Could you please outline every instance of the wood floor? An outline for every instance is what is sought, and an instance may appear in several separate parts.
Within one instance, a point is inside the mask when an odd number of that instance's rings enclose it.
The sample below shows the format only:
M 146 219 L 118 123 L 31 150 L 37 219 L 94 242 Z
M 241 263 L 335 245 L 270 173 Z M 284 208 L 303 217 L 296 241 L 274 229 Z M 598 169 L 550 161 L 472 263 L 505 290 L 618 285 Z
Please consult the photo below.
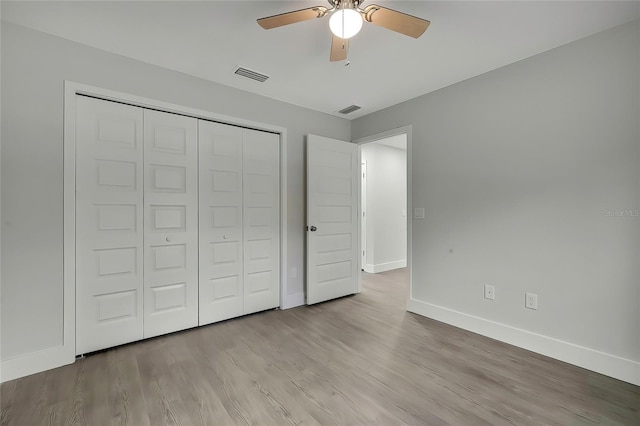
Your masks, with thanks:
M 312 307 L 302 307 L 284 311 L 271 311 L 96 353 L 71 365 L 2 384 L 1 390 L 1 425 L 79 424 L 180 425 L 449 425 L 640 425 L 640 388 L 428 319 L 405 312 L 407 271 L 399 270 L 373 275 L 365 274 L 363 293 Z

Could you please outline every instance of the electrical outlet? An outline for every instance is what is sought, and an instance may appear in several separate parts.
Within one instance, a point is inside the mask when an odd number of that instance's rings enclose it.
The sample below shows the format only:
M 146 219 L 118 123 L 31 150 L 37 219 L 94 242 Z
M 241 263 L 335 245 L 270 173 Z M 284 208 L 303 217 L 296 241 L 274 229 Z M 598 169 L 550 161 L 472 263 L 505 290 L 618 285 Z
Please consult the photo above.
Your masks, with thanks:
M 484 297 L 485 299 L 494 300 L 495 298 L 495 287 L 492 285 L 484 285 Z
M 537 294 L 527 292 L 526 294 L 525 292 L 525 307 L 529 309 L 536 310 L 537 310 L 538 304 L 538 298 Z

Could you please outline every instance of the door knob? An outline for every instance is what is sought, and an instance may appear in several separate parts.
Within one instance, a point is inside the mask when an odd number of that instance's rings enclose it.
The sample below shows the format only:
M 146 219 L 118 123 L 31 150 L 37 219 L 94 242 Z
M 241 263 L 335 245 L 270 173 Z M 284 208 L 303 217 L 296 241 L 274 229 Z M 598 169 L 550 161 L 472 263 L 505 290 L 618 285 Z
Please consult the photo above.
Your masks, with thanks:
M 313 232 L 317 231 L 317 227 L 312 225 L 310 228 L 310 231 Z
M 171 241 L 170 237 L 166 237 L 165 241 L 166 239 L 166 242 L 170 242 Z

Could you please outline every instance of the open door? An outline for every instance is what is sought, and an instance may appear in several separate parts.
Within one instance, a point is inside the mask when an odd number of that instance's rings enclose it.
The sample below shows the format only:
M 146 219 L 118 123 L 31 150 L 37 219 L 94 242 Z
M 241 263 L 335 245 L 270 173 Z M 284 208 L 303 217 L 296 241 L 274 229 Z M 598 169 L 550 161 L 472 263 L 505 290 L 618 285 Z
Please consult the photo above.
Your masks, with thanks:
M 358 146 L 352 143 L 313 135 L 307 137 L 307 269 L 306 304 L 313 304 L 358 292 L 359 239 L 358 228 L 358 187 L 360 172 L 360 164 L 358 156 Z

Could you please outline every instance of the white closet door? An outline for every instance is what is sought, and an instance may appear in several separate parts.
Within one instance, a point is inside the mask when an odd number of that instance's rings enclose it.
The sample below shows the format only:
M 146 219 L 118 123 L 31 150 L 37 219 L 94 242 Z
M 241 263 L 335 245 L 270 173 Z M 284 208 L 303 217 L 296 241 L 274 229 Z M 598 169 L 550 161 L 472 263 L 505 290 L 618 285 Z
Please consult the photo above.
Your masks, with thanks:
M 145 263 L 144 276 L 144 338 L 150 337 L 196 326 L 198 322 L 198 254 L 197 119 L 158 111 L 144 110 L 144 162 L 145 178 L 144 205 L 145 217 L 144 250 Z
M 76 354 L 81 354 L 137 340 L 143 338 L 143 258 L 142 254 L 143 240 L 143 151 L 142 134 L 143 112 L 140 108 L 78 96 L 77 100 L 76 144 L 76 299 Z
M 243 134 L 243 182 L 244 288 L 244 313 L 247 314 L 277 307 L 279 303 L 280 260 L 279 223 L 280 216 L 279 207 L 279 135 L 265 132 L 244 129 Z
M 204 121 L 199 121 L 199 206 L 200 257 L 199 273 L 200 302 L 199 321 L 200 325 L 206 324 L 242 315 L 243 311 L 242 207 L 242 188 L 243 184 L 242 163 L 242 128 Z

